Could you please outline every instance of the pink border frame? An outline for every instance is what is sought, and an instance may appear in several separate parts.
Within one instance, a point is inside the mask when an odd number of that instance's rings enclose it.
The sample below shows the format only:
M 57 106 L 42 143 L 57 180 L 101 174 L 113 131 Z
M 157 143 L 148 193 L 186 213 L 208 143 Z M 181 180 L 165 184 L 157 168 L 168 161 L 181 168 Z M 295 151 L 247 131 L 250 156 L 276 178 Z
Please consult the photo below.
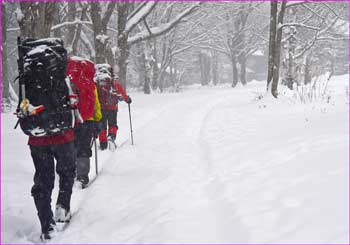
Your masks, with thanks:
M 0 125 L 0 136 L 1 134 L 0 143 L 0 208 L 1 212 L 0 217 L 0 245 L 5 244 L 1 242 L 3 237 L 2 228 L 2 142 L 2 114 L 1 112 Z M 0 29 L 2 32 L 2 3 L 9 2 L 60 2 L 60 0 L 1 0 L 0 11 Z M 350 15 L 350 0 L 306 0 L 309 2 L 349 2 L 348 10 Z M 350 191 L 350 139 L 349 137 L 348 148 L 348 155 L 349 179 L 348 186 Z M 197 2 L 197 0 L 156 0 L 154 1 L 163 2 L 171 1 L 182 2 Z M 0 95 L 1 105 L 2 103 L 2 62 L 0 64 L 0 75 L 1 73 L 0 82 L 1 82 L 0 86 L 1 88 Z M 109 2 L 113 1 L 118 2 L 123 2 L 119 0 L 84 0 L 90 2 L 96 1 L 101 2 Z M 350 103 L 348 106 L 348 132 L 350 132 Z M 227 0 L 201 0 L 201 2 L 219 2 L 223 1 L 227 2 Z M 2 35 L 0 35 L 0 41 L 1 45 L 0 56 L 1 62 L 2 60 Z M 250 0 L 250 2 L 271 2 L 268 0 Z M 140 2 L 146 0 L 125 0 L 125 2 Z M 228 0 L 234 2 L 248 2 L 248 0 Z M 349 209 L 348 226 L 350 230 L 350 205 Z M 285 0 L 291 2 L 301 2 L 305 0 Z M 67 2 L 80 2 L 77 0 L 64 0 Z M 350 75 L 350 58 L 349 56 L 348 71 Z M 272 245 L 270 244 L 260 244 L 248 243 L 254 245 Z M 350 234 L 349 232 L 348 243 L 345 244 L 350 245 Z M 350 194 L 348 197 L 348 203 L 350 203 Z M 304 245 L 302 244 L 288 244 L 289 245 Z M 314 245 L 326 245 L 324 244 L 315 244 L 311 243 Z M 93 245 L 105 245 L 103 244 L 90 244 Z M 275 245 L 286 245 L 284 244 L 272 244 Z M 349 37 L 350 35 L 350 24 L 349 26 Z M 350 92 L 348 96 L 350 102 Z M 336 245 L 345 245 L 343 244 L 333 244 Z M 349 46 L 349 55 L 350 53 L 350 44 Z M 277 0 L 270 0 L 273 1 L 279 1 Z M 170 245 L 176 245 L 174 244 L 167 244 Z M 22 245 L 21 243 L 17 245 Z M 205 245 L 204 243 L 200 245 Z M 350 79 L 349 82 L 350 85 Z

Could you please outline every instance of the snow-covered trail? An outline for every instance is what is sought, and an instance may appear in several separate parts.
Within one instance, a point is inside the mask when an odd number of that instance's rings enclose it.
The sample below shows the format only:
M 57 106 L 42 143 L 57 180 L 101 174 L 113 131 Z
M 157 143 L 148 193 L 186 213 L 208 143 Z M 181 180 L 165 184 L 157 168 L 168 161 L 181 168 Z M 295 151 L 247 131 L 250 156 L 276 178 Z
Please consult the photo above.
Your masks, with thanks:
M 106 166 L 103 174 L 92 188 L 97 200 L 109 200 L 107 205 L 98 209 L 94 208 L 95 202 L 92 198 L 87 201 L 83 209 L 94 213 L 94 217 L 100 217 L 93 222 L 97 232 L 101 232 L 100 236 L 87 231 L 87 236 L 77 237 L 73 227 L 65 233 L 65 238 L 61 241 L 86 242 L 100 242 L 104 243 L 117 242 L 155 243 L 170 242 L 225 242 L 234 241 L 234 234 L 227 231 L 230 225 L 226 220 L 226 213 L 221 209 L 225 206 L 211 192 L 210 188 L 216 188 L 211 184 L 212 174 L 209 167 L 210 156 L 206 153 L 204 137 L 205 133 L 205 120 L 232 92 L 222 92 L 212 94 L 206 92 L 199 96 L 177 99 L 170 102 L 165 109 L 158 112 L 156 117 L 151 119 L 135 131 L 136 146 L 119 148 L 114 157 Z M 111 228 L 106 230 L 106 220 L 110 220 Z M 75 223 L 77 229 L 87 222 Z
M 178 94 L 155 94 L 150 96 L 134 93 L 132 108 L 135 146 L 130 146 L 128 116 L 126 106 L 122 104 L 119 114 L 119 129 L 118 143 L 123 145 L 114 152 L 98 152 L 102 170 L 97 180 L 87 190 L 74 190 L 71 209 L 76 212 L 68 229 L 54 239 L 53 243 L 266 243 L 346 243 L 349 237 L 348 186 L 349 181 L 348 154 L 348 105 L 345 101 L 343 87 L 334 94 L 334 104 L 300 105 L 282 97 L 279 104 L 269 98 L 257 102 L 252 100 L 254 91 L 264 91 L 263 84 L 254 83 L 244 88 L 231 89 L 227 87 L 191 89 Z M 7 243 L 30 243 L 39 233 L 38 225 L 30 224 L 28 220 L 36 218 L 32 201 L 29 195 L 31 180 L 31 164 L 29 155 L 21 157 L 29 160 L 26 167 L 16 159 L 23 169 L 17 173 L 18 177 L 25 179 L 15 186 L 13 176 L 5 175 L 3 189 L 27 191 L 25 199 L 12 191 L 4 191 L 3 197 L 6 214 L 3 221 L 5 227 L 4 238 Z M 17 169 L 5 163 L 10 157 L 5 158 L 4 174 L 15 174 Z M 18 210 L 27 214 L 19 220 Z M 4 152 L 11 151 L 11 146 L 5 146 Z M 19 141 L 24 137 L 19 134 L 14 135 Z M 348 77 L 344 77 L 341 86 L 347 83 Z M 23 223 L 23 228 L 16 227 L 16 223 Z M 15 202 L 13 207 L 7 200 Z

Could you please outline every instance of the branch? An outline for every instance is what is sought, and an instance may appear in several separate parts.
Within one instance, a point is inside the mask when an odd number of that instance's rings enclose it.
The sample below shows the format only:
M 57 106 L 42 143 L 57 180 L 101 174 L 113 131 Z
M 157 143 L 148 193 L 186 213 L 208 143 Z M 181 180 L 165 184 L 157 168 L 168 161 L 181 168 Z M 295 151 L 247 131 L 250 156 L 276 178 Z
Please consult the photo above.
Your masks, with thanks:
M 5 31 L 10 32 L 20 31 L 20 28 L 9 28 Z
M 322 19 L 323 21 L 326 17 L 323 16 L 318 13 L 314 10 L 308 6 L 306 5 L 302 5 L 303 7 L 310 11 L 315 15 Z
M 112 14 L 115 8 L 117 2 L 113 1 L 111 3 L 110 1 L 107 7 L 107 9 L 103 18 L 102 19 L 102 26 L 107 26 L 107 25 Z
M 288 8 L 300 5 L 304 6 L 305 3 L 308 3 L 308 1 L 303 1 L 305 2 L 298 2 L 290 3 L 286 5 L 286 8 Z
M 82 21 L 78 19 L 74 20 L 76 21 L 68 22 L 66 22 L 58 24 L 52 27 L 51 30 L 52 31 L 69 26 L 70 25 L 87 25 L 92 26 L 93 24 L 92 22 L 88 21 Z M 118 33 L 118 31 L 112 28 L 108 27 L 107 26 L 107 30 L 117 33 Z M 14 31 L 16 30 L 12 30 L 10 31 Z M 11 28 L 14 29 L 16 28 Z
M 131 14 L 127 17 L 127 21 L 128 21 L 137 13 L 145 6 L 147 2 L 141 2 L 139 6 L 135 9 L 133 10 Z
M 201 5 L 201 2 L 198 2 L 191 7 L 187 9 L 183 12 L 176 16 L 175 19 L 168 23 L 166 23 L 156 27 L 153 27 L 150 29 L 152 34 L 151 36 L 148 31 L 143 31 L 133 36 L 128 38 L 128 45 L 132 45 L 138 42 L 140 42 L 155 37 L 162 35 L 169 31 L 178 24 L 182 19 L 190 14 Z
M 150 35 L 152 35 L 152 33 L 149 27 L 145 18 L 143 18 L 143 22 L 146 28 Z
M 72 25 L 78 25 L 83 24 L 92 25 L 92 22 L 86 21 L 82 21 L 78 19 L 74 20 L 76 21 L 68 22 L 64 22 L 56 25 L 51 28 L 51 31 L 54 31 L 58 29 Z
M 155 1 L 151 1 L 153 2 L 147 2 L 147 4 L 143 5 L 143 7 L 139 9 L 140 10 L 136 13 L 127 21 L 124 32 L 127 34 L 131 32 L 140 21 L 148 16 L 156 5 L 158 3 Z
M 328 41 L 326 40 L 333 41 L 349 41 L 350 39 L 349 37 L 342 37 L 338 38 L 332 37 L 320 37 L 322 38 L 318 38 L 317 41 Z
M 287 26 L 295 26 L 304 28 L 313 30 L 318 31 L 321 29 L 318 27 L 311 26 L 300 23 L 286 23 L 281 25 L 277 28 L 279 29 Z

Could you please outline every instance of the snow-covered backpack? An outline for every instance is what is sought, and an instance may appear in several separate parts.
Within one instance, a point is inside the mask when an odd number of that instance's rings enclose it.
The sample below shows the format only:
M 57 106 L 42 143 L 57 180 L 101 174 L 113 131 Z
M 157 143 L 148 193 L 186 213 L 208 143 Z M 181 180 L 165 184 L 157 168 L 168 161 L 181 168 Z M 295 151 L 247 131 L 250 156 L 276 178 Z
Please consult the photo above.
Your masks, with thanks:
M 24 39 L 18 37 L 17 43 L 18 45 L 18 51 L 19 91 L 19 101 L 17 109 L 17 114 L 19 118 L 19 123 L 24 133 L 30 136 L 46 136 L 60 134 L 66 130 L 73 127 L 73 112 L 69 105 L 69 85 L 66 80 L 67 52 L 63 45 L 63 41 L 57 38 L 37 39 L 28 38 Z

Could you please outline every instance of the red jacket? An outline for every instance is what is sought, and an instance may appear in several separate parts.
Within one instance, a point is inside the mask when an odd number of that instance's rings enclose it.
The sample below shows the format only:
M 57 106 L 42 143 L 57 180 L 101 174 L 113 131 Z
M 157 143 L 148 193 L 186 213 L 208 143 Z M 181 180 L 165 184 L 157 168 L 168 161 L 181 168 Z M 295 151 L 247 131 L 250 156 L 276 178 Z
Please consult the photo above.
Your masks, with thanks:
M 79 100 L 77 106 L 80 113 L 84 121 L 94 116 L 95 114 L 95 106 L 96 98 L 94 92 L 95 87 L 94 82 L 95 68 L 93 62 L 87 59 L 83 59 L 79 57 L 73 57 L 68 57 L 68 62 L 66 75 L 68 76 L 75 87 L 73 90 L 78 94 Z
M 63 144 L 68 143 L 74 140 L 74 130 L 72 129 L 68 129 L 62 134 L 50 136 L 45 136 L 39 137 L 29 136 L 28 144 L 34 146 L 43 146 L 55 144 Z
M 118 108 L 118 97 L 120 97 L 125 101 L 129 100 L 125 90 L 118 80 L 113 80 L 111 83 L 111 81 L 107 79 L 104 81 L 100 82 L 97 84 L 98 90 L 98 94 L 101 105 L 102 110 L 117 110 Z

